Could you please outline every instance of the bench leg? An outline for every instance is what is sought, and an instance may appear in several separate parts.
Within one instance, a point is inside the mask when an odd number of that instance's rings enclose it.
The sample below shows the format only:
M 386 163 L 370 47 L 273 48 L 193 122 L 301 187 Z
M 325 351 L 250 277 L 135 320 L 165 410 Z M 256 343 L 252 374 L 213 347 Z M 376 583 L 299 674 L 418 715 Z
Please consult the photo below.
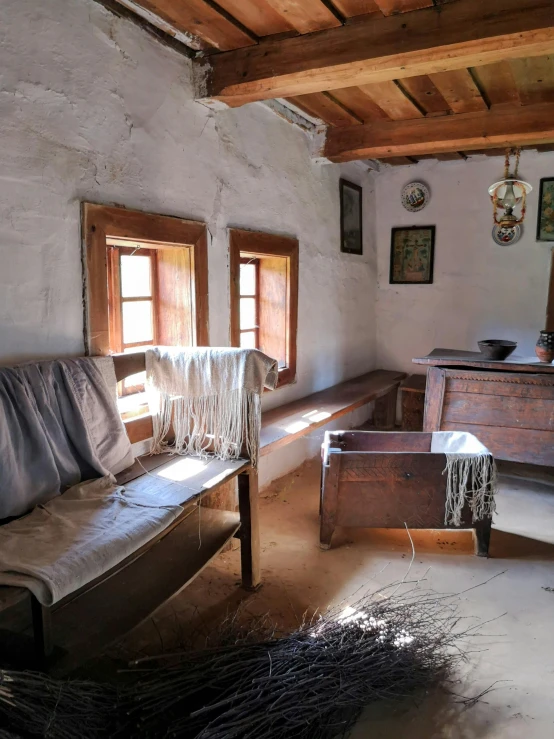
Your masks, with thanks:
M 473 532 L 475 549 L 475 555 L 483 557 L 489 557 L 489 547 L 491 534 L 492 518 L 489 517 L 475 523 Z
M 335 530 L 334 522 L 326 516 L 323 511 L 321 516 L 320 531 L 320 548 L 323 550 L 329 550 L 331 547 L 331 542 L 333 534 Z
M 39 664 L 43 664 L 53 651 L 53 647 L 51 621 L 51 608 L 42 605 L 34 595 L 31 595 L 31 608 L 35 653 Z
M 395 429 L 398 386 L 396 386 L 385 395 L 376 399 L 374 409 L 374 425 L 379 430 L 391 430 Z
M 329 464 L 327 468 L 322 465 L 322 484 L 320 510 L 320 549 L 327 550 L 331 548 L 331 540 L 335 529 L 338 506 L 340 458 L 340 454 L 335 453 L 329 455 Z
M 248 472 L 239 474 L 238 479 L 239 508 L 241 524 L 240 532 L 241 550 L 241 562 L 242 584 L 246 590 L 257 590 L 261 585 L 260 554 L 258 476 L 256 469 L 251 468 Z

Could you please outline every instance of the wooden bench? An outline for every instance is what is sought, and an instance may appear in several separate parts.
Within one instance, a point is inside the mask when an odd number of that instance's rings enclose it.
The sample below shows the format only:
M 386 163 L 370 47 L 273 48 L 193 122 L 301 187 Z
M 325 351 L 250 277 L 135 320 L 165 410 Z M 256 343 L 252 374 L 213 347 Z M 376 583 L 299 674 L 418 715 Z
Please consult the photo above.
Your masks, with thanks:
M 118 483 L 133 491 L 155 493 L 175 484 L 183 488 L 182 513 L 162 532 L 106 573 L 49 607 L 43 605 L 26 588 L 0 587 L 0 611 L 11 609 L 17 611 L 4 627 L 14 625 L 19 633 L 5 635 L 3 653 L 21 657 L 32 633 L 33 649 L 26 659 L 36 665 L 53 667 L 56 672 L 64 673 L 94 656 L 139 624 L 190 583 L 233 537 L 240 539 L 242 583 L 246 589 L 256 589 L 260 583 L 257 473 L 248 459 L 221 461 L 167 455 L 144 456 L 116 477 Z M 238 482 L 239 512 L 200 506 L 202 501 L 236 478 Z M 121 379 L 134 373 L 133 365 L 127 362 L 119 363 L 116 356 L 116 377 Z M 189 463 L 193 469 L 183 469 Z
M 225 462 L 213 460 L 202 474 L 186 479 L 185 484 L 196 489 L 184 506 L 183 514 L 156 538 L 100 578 L 48 608 L 43 606 L 24 588 L 0 587 L 0 611 L 19 604 L 31 603 L 32 625 L 36 652 L 42 660 L 57 650 L 56 670 L 64 672 L 98 653 L 140 623 L 191 582 L 234 536 L 241 541 L 242 584 L 248 589 L 257 589 L 261 580 L 259 558 L 258 486 L 257 473 L 248 460 Z M 406 373 L 377 370 L 263 413 L 260 455 L 265 455 L 375 400 L 374 424 L 382 430 L 394 428 L 397 390 Z M 117 481 L 128 488 L 153 490 L 168 483 L 166 470 L 183 459 L 160 455 L 154 457 L 146 456 L 118 476 Z M 198 506 L 201 500 L 236 479 L 238 483 L 239 512 Z M 114 356 L 117 378 L 122 379 L 144 369 L 144 353 Z
M 264 456 L 281 447 L 375 400 L 374 425 L 380 430 L 393 430 L 395 423 L 397 391 L 401 381 L 406 377 L 406 373 L 384 370 L 376 370 L 263 413 L 260 443 L 260 455 Z

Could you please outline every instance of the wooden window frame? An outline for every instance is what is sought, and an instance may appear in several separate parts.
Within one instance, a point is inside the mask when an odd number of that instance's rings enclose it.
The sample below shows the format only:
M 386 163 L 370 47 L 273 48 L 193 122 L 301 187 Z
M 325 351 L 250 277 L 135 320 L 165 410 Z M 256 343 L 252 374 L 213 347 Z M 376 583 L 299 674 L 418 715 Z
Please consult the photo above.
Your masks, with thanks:
M 114 335 L 114 311 L 110 309 L 110 281 L 112 274 L 110 263 L 110 253 L 117 253 L 111 246 L 130 248 L 138 246 L 154 250 L 190 247 L 190 271 L 192 303 L 191 328 L 194 346 L 209 346 L 208 297 L 207 230 L 206 224 L 176 217 L 126 209 L 122 207 L 82 202 L 82 233 L 86 274 L 85 329 L 85 353 L 90 356 L 114 354 L 110 345 L 110 335 Z M 146 414 L 138 418 L 125 419 L 126 428 L 132 443 L 149 438 L 152 434 L 152 424 L 150 415 Z
M 286 366 L 279 370 L 278 388 L 296 382 L 298 305 L 298 287 L 299 243 L 297 239 L 268 233 L 229 228 L 230 278 L 230 344 L 235 347 L 240 346 L 240 272 L 241 252 L 256 257 L 287 257 L 286 336 Z
M 110 331 L 107 248 L 111 245 L 128 247 L 138 243 L 150 249 L 161 249 L 190 247 L 192 256 L 191 273 L 193 284 L 193 313 L 194 345 L 205 346 L 209 344 L 208 299 L 207 230 L 205 223 L 181 219 L 176 217 L 131 210 L 122 207 L 101 205 L 85 202 L 82 206 L 82 226 L 86 259 L 88 294 L 85 338 L 87 355 L 110 355 Z

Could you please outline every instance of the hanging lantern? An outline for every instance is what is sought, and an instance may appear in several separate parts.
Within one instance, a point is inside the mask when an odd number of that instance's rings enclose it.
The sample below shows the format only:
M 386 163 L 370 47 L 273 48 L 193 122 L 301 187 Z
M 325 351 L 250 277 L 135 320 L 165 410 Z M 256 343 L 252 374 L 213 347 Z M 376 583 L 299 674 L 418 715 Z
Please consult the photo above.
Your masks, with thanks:
M 532 191 L 532 186 L 528 183 L 518 179 L 518 173 L 520 154 L 520 150 L 518 147 L 515 151 L 515 166 L 513 175 L 509 173 L 512 149 L 506 149 L 504 179 L 491 185 L 488 190 L 493 204 L 493 215 L 495 225 L 500 229 L 513 229 L 524 221 L 526 209 L 526 195 Z M 518 218 L 513 211 L 519 205 L 521 210 Z M 505 213 L 499 214 L 499 208 Z

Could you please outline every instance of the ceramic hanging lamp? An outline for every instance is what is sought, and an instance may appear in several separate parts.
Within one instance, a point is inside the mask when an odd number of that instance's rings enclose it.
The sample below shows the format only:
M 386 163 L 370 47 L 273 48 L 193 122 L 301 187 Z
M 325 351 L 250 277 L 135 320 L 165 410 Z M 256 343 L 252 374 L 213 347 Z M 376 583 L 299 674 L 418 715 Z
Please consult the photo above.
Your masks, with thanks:
M 518 174 L 520 155 L 519 147 L 514 151 L 515 159 L 514 173 L 510 175 L 510 157 L 512 153 L 511 149 L 506 150 L 504 178 L 490 186 L 488 190 L 493 206 L 493 215 L 494 221 L 493 238 L 497 244 L 506 245 L 515 243 L 521 235 L 521 225 L 525 217 L 526 209 L 526 195 L 532 191 L 532 185 L 518 178 Z M 514 213 L 514 209 L 520 206 L 520 215 L 518 216 Z

